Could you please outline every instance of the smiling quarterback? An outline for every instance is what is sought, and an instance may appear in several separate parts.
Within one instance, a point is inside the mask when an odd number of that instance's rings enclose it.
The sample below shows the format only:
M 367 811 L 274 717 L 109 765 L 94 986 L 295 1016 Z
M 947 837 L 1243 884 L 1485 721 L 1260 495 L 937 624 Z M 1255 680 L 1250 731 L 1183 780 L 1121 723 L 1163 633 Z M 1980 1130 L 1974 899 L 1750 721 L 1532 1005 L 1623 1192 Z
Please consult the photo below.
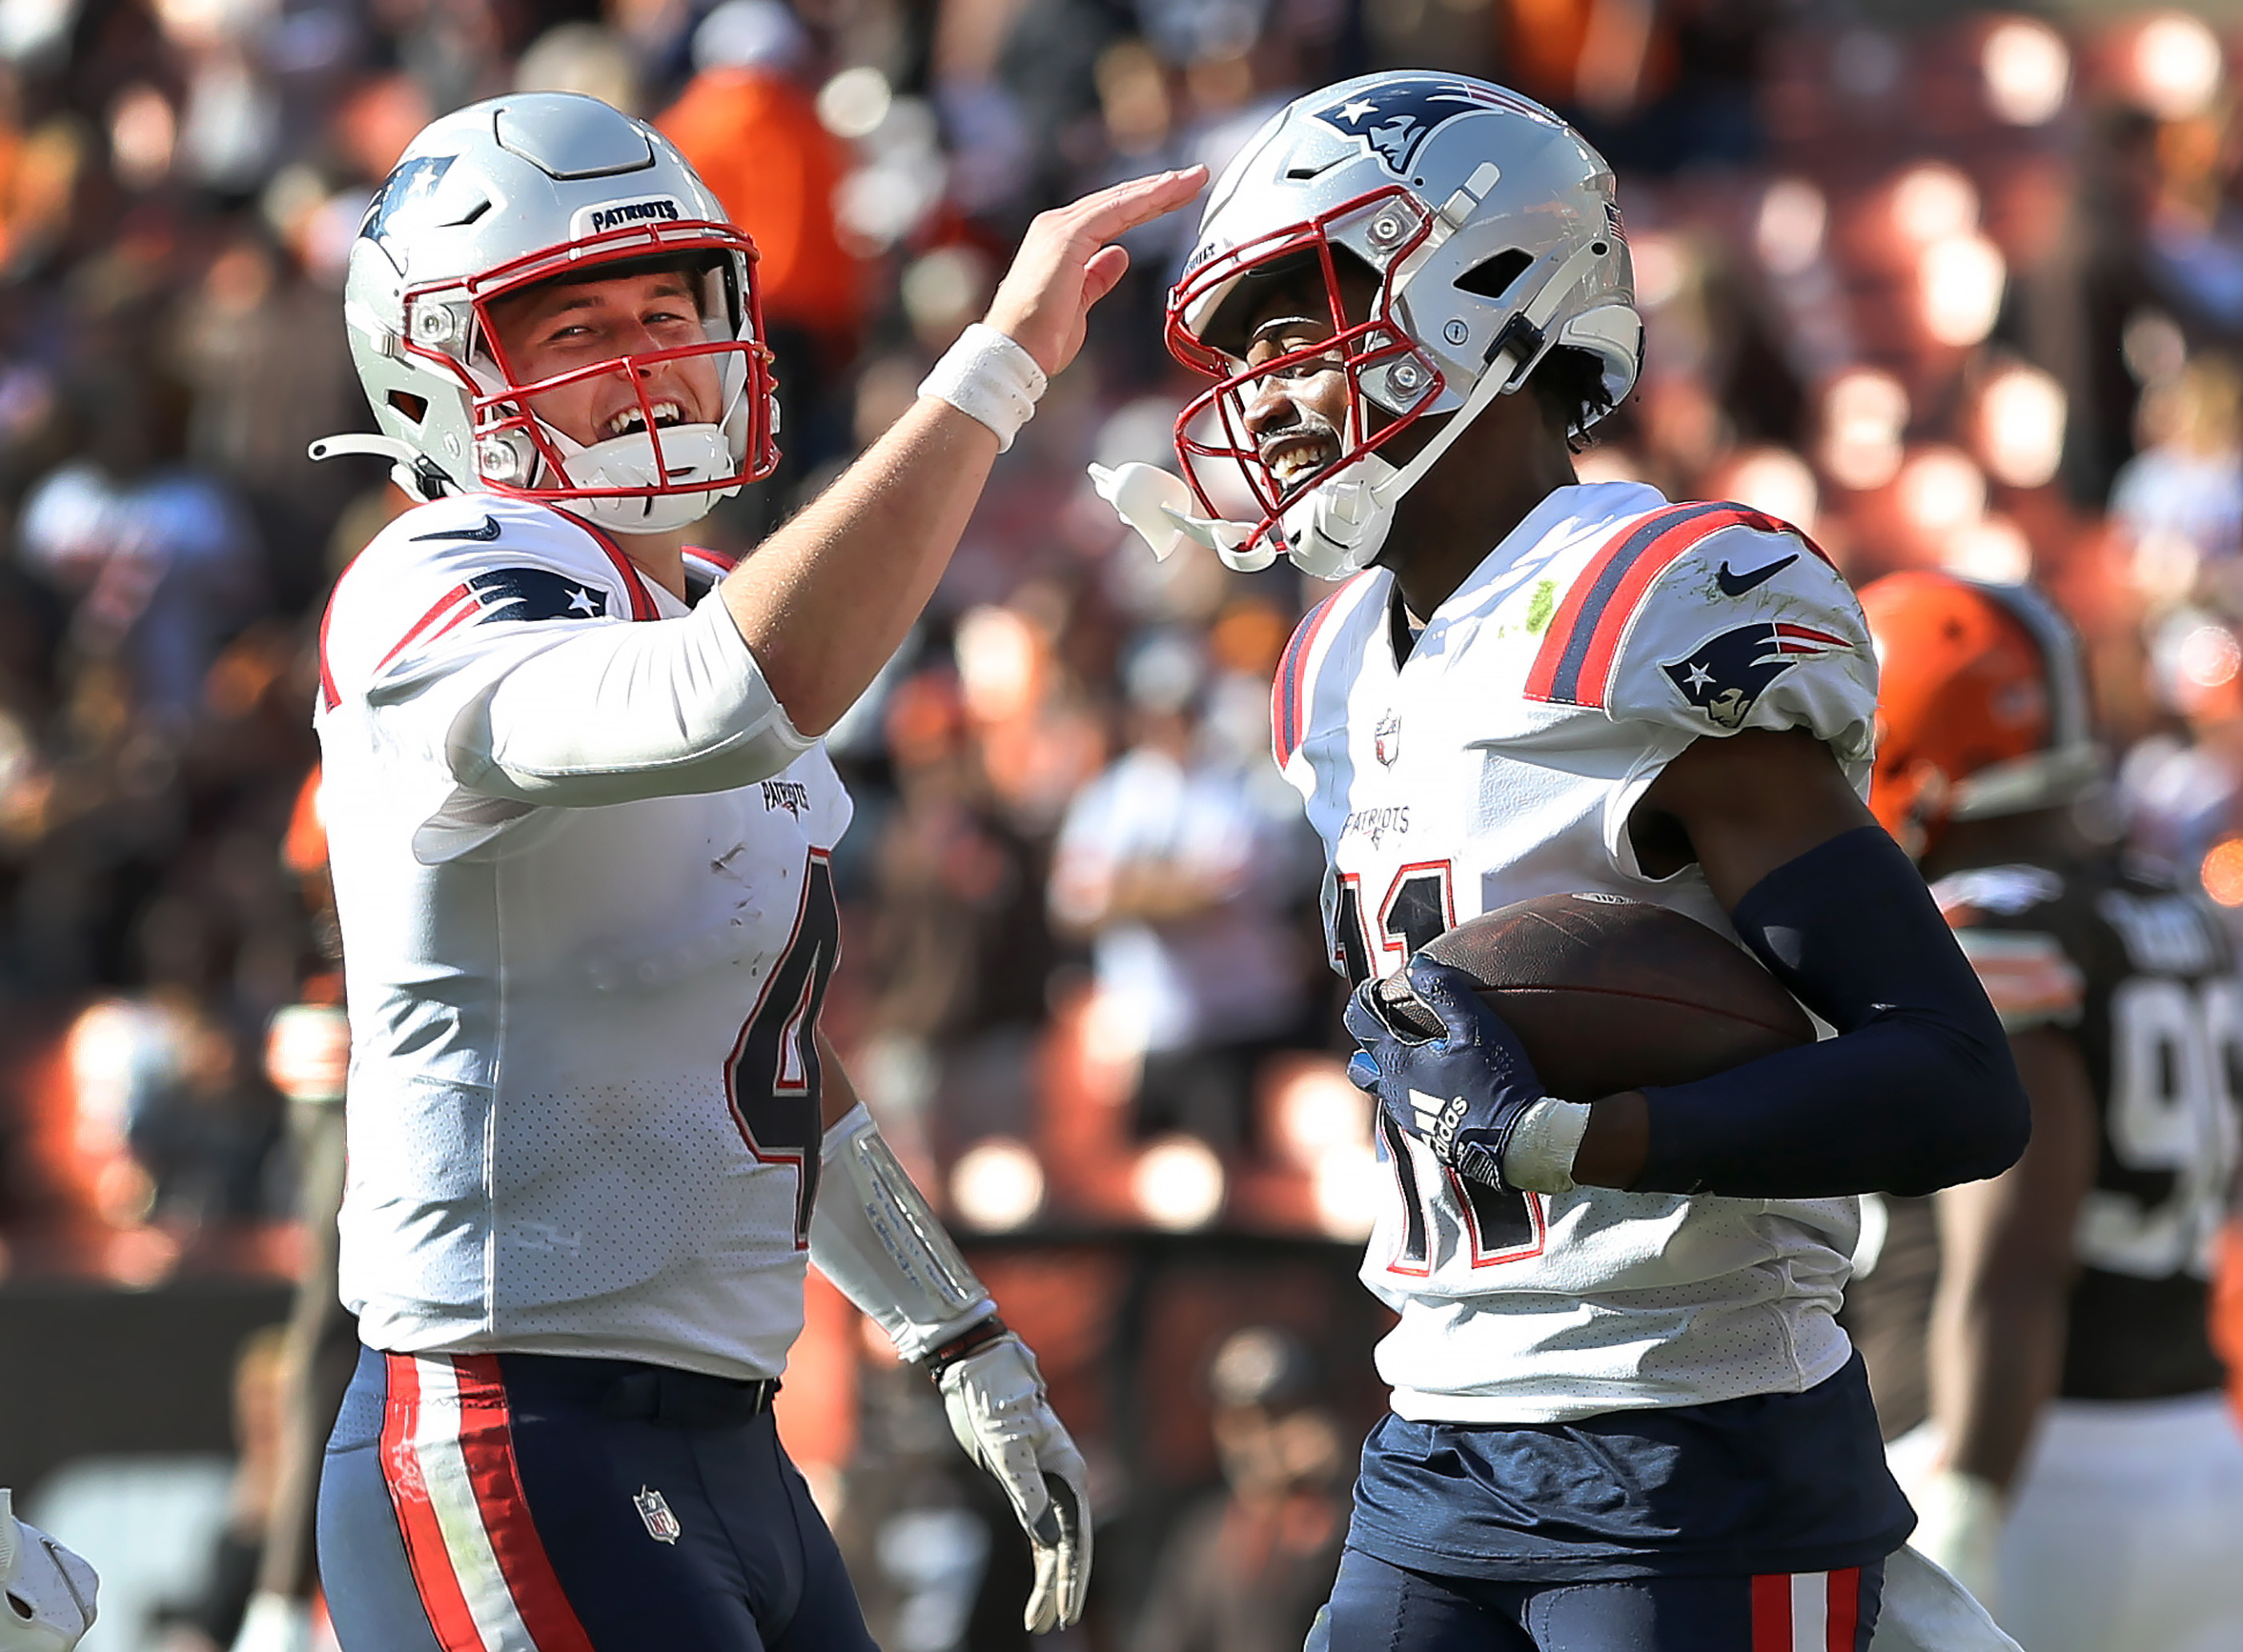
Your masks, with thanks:
M 1082 341 L 1085 313 L 1123 273 L 1114 236 L 1190 198 L 1196 173 L 1136 179 L 1036 219 L 994 303 L 864 459 L 731 573 L 684 548 L 695 522 L 774 462 L 771 388 L 748 240 L 665 138 L 589 97 L 524 93 L 458 110 L 421 131 L 382 188 L 352 250 L 343 314 L 381 435 L 328 439 L 313 452 L 378 452 L 414 500 L 339 581 L 320 632 L 322 806 L 345 947 L 352 1035 L 340 1280 L 365 1348 L 327 1453 L 320 1506 L 320 1576 L 345 1652 L 869 1651 L 872 1645 L 832 1537 L 776 1438 L 770 1404 L 802 1321 L 810 1258 L 939 1382 L 959 1440 L 1001 1483 L 1035 1551 L 1029 1628 L 1071 1624 L 1081 1610 L 1091 1550 L 1082 1466 L 1035 1367 L 857 1102 L 818 1021 L 840 940 L 830 857 L 851 806 L 817 738 L 860 693 L 926 603 L 994 460 Z

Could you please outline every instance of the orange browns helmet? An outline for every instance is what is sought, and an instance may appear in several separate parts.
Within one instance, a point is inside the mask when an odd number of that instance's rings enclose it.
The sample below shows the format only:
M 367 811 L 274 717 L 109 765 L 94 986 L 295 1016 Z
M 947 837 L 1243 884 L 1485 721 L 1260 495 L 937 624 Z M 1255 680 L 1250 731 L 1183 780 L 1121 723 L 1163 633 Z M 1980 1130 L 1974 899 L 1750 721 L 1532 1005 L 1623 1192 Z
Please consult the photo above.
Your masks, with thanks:
M 2077 636 L 2050 601 L 2031 586 L 1985 584 L 1935 570 L 1916 569 L 1879 578 L 1859 592 L 1882 670 L 1870 809 L 1910 854 L 1921 856 L 1949 821 L 2018 813 L 2071 802 L 2097 782 L 2103 762 L 2090 725 L 2087 689 Z

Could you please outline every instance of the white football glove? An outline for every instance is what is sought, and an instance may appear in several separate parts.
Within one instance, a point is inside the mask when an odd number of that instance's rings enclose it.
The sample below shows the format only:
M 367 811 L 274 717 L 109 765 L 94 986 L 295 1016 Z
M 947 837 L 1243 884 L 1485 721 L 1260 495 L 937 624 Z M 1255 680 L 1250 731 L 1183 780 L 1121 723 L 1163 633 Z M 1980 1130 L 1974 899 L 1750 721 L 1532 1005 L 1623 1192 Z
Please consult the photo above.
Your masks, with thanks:
M 313 1652 L 313 1624 L 310 1601 L 280 1593 L 261 1591 L 253 1595 L 229 1652 Z
M 1997 1609 L 1997 1559 L 2008 1501 L 1997 1486 L 1980 1476 L 1943 1467 L 1909 1491 L 1919 1521 L 1908 1545 L 1945 1571 L 1990 1611 Z
M 967 1454 L 1000 1483 L 1032 1543 L 1036 1579 L 1024 1614 L 1025 1627 L 1036 1634 L 1074 1624 L 1081 1615 L 1093 1557 L 1085 1461 L 1051 1407 L 1034 1357 L 1016 1335 L 1008 1332 L 942 1369 L 939 1380 L 952 1431 Z
M 96 1618 L 98 1579 L 85 1560 L 38 1530 L 17 1520 L 12 1514 L 12 1493 L 0 1487 L 0 1652 L 70 1652 Z

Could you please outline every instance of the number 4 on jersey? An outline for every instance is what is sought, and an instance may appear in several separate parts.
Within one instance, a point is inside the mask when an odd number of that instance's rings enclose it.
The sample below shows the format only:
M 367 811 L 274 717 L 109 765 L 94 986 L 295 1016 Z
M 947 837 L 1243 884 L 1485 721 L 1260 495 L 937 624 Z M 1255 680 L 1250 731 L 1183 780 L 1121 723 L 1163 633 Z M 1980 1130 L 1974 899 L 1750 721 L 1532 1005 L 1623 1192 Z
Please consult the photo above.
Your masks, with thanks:
M 805 864 L 800 906 L 788 945 L 771 970 L 725 1065 L 726 1089 L 735 1121 L 748 1148 L 760 1163 L 794 1165 L 799 1176 L 794 1220 L 794 1246 L 806 1250 L 820 1164 L 822 1075 L 815 1037 L 819 1009 L 839 948 L 839 917 L 827 850 L 811 849 Z

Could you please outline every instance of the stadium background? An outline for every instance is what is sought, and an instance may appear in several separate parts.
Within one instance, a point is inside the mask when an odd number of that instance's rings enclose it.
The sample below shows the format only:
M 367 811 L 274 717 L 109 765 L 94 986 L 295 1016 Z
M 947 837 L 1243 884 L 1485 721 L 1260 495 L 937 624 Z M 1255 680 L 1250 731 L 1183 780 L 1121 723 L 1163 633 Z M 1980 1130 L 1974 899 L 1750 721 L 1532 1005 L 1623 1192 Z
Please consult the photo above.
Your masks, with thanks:
M 224 1646 L 272 1491 L 280 1320 L 312 1246 L 296 1214 L 334 970 L 307 779 L 317 617 L 333 577 L 401 502 L 370 460 L 308 464 L 307 441 L 367 425 L 339 325 L 341 261 L 376 180 L 428 117 L 515 87 L 590 91 L 670 130 L 756 238 L 785 395 L 785 469 L 712 525 L 718 548 L 741 551 L 899 412 L 1038 208 L 1121 176 L 1227 154 L 1296 91 L 1373 66 L 1432 64 L 1505 80 L 1568 113 L 1616 163 L 1650 338 L 1645 379 L 1581 469 L 1754 504 L 1802 524 L 1857 579 L 1923 563 L 2047 583 L 2085 634 L 2116 769 L 2105 824 L 2243 909 L 2243 8 L 1977 10 L 1922 0 L 0 0 L 0 1481 L 109 1576 L 91 1652 Z M 1315 907 L 1316 856 L 1266 761 L 1268 672 L 1310 589 L 1289 573 L 1242 578 L 1189 554 L 1156 567 L 1088 490 L 1085 462 L 1161 458 L 1186 385 L 1157 342 L 1182 225 L 1135 237 L 1135 268 L 994 480 L 926 624 L 832 742 L 859 807 L 839 857 L 848 941 L 828 1020 L 873 1109 L 1041 1356 L 1095 1473 L 1101 1565 L 1084 1646 L 1185 1647 L 1184 1610 L 1277 1616 L 1322 1591 L 1356 1433 L 1381 1401 L 1366 1359 L 1379 1314 L 1351 1280 L 1373 1165 L 1362 1102 L 1339 1076 Z M 1025 1561 L 920 1384 L 816 1280 L 781 1424 L 842 1534 L 883 1643 L 898 1652 L 1014 1644 Z

